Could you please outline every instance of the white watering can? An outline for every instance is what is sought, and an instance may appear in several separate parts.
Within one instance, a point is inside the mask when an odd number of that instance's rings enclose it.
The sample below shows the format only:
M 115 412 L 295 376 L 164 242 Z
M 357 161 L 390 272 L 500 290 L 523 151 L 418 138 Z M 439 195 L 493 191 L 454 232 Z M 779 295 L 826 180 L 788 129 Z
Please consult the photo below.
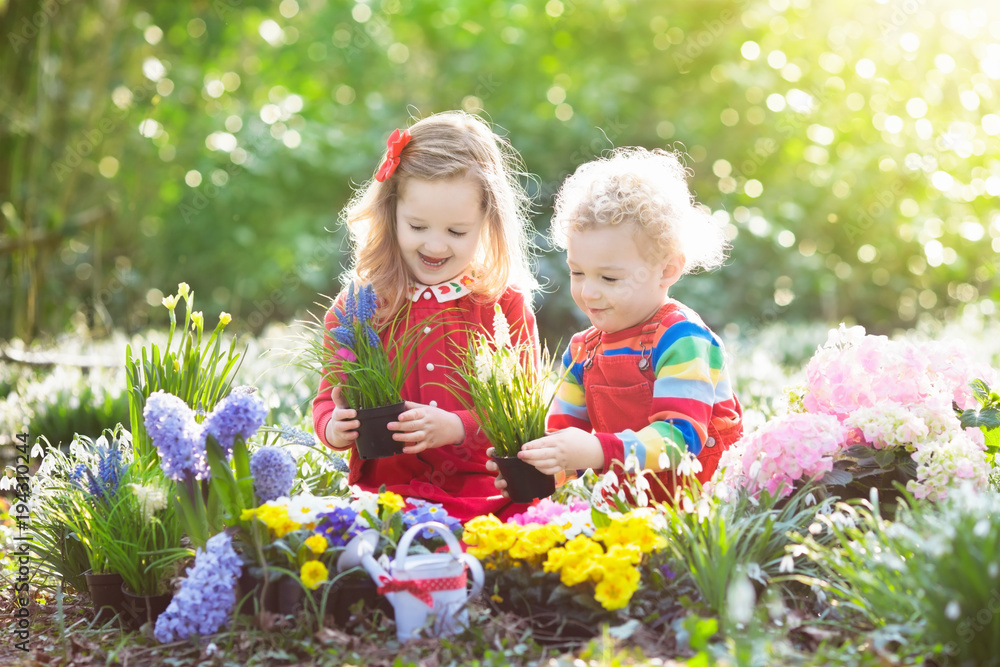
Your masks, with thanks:
M 425 623 L 429 614 L 434 613 L 434 622 L 429 632 L 434 637 L 454 634 L 468 625 L 467 601 L 481 591 L 483 584 L 483 570 L 478 560 L 472 555 L 463 553 L 457 539 L 448 527 L 438 522 L 426 522 L 411 527 L 399 540 L 395 562 L 388 563 L 388 571 L 373 557 L 380 537 L 379 531 L 367 530 L 353 538 L 345 547 L 337 563 L 338 572 L 361 565 L 379 586 L 379 593 L 385 595 L 393 606 L 399 641 L 404 642 L 416 636 Z M 413 538 L 425 528 L 434 528 L 448 543 L 449 553 L 407 555 Z M 472 589 L 467 589 L 467 569 L 472 573 Z

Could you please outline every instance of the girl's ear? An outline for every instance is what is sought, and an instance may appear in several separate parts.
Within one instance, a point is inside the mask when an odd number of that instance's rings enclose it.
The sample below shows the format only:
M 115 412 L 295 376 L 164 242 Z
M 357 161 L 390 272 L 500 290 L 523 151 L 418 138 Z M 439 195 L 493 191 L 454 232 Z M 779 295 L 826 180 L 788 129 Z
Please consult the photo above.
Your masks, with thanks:
M 668 260 L 663 266 L 660 283 L 661 287 L 668 288 L 672 286 L 683 275 L 686 259 L 682 253 L 677 253 Z

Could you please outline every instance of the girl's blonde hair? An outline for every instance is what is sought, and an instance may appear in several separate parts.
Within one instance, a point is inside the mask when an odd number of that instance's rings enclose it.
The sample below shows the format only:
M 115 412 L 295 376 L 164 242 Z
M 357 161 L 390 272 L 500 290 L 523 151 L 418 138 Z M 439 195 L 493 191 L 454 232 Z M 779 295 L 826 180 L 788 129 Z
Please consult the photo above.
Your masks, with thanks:
M 431 181 L 471 178 L 481 187 L 484 223 L 479 245 L 471 267 L 477 270 L 477 281 L 473 289 L 484 301 L 498 298 L 510 285 L 519 288 L 528 301 L 536 285 L 531 268 L 530 200 L 517 177 L 526 175 L 517 152 L 506 140 L 498 136 L 479 117 L 459 111 L 434 114 L 417 122 L 409 130 L 412 138 L 401 151 L 398 166 L 394 174 L 383 182 L 372 179 L 360 188 L 340 215 L 349 230 L 352 244 L 352 265 L 344 278 L 372 284 L 381 301 L 379 312 L 381 318 L 393 317 L 408 300 L 409 277 L 396 236 L 396 204 L 410 178 Z
M 724 235 L 724 227 L 693 199 L 686 180 L 690 173 L 681 162 L 679 154 L 658 150 L 650 151 L 640 147 L 624 147 L 612 151 L 610 155 L 582 165 L 563 184 L 557 194 L 551 225 L 552 240 L 557 247 L 565 249 L 568 233 L 606 225 L 615 226 L 631 223 L 642 236 L 639 247 L 647 257 L 660 261 L 683 253 L 685 260 L 684 274 L 713 269 L 723 264 L 730 246 Z

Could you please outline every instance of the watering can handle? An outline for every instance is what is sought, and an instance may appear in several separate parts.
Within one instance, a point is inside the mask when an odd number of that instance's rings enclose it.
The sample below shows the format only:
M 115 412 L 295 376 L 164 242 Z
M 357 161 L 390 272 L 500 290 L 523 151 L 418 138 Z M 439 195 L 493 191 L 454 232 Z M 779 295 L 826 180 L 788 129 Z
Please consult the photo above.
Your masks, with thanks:
M 463 552 L 457 539 L 449 528 L 445 525 L 439 522 L 432 521 L 419 524 L 413 526 L 407 530 L 400 540 L 397 547 L 395 561 L 397 566 L 400 570 L 404 570 L 409 548 L 412 541 L 421 531 L 427 528 L 434 528 L 445 540 L 448 545 L 451 552 L 456 558 L 460 558 Z
M 481 564 L 475 556 L 467 553 L 463 553 L 461 559 L 466 565 L 472 577 L 472 586 L 467 599 L 471 599 L 478 595 L 483 588 L 484 578 L 484 572 Z

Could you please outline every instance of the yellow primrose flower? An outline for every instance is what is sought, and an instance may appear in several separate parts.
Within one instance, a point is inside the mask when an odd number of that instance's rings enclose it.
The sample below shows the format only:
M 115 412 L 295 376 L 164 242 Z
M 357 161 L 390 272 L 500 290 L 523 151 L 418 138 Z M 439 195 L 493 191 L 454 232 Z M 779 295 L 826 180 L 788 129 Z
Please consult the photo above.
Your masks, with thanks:
M 171 296 L 163 297 L 162 301 L 162 305 L 166 307 L 169 311 L 174 311 L 180 298 L 176 295 Z
M 243 510 L 240 516 L 240 520 L 244 521 L 248 520 L 257 516 L 259 508 L 254 508 L 252 509 L 247 509 Z
M 591 578 L 591 574 L 595 564 L 592 559 L 580 559 L 574 563 L 565 565 L 560 572 L 560 578 L 563 584 L 567 586 L 572 586 L 584 582 Z
M 405 505 L 405 501 L 400 495 L 390 491 L 382 492 L 378 497 L 378 503 L 393 512 L 402 510 Z
M 492 514 L 478 516 L 473 518 L 465 524 L 462 539 L 467 545 L 474 546 L 479 544 L 483 535 L 502 525 L 498 518 Z
M 568 553 L 566 549 L 561 547 L 550 549 L 547 558 L 543 564 L 543 572 L 556 572 L 562 569 L 567 560 Z
M 322 554 L 328 547 L 328 543 L 325 537 L 319 534 L 314 534 L 306 539 L 304 543 L 316 555 Z
M 557 527 L 549 525 L 540 526 L 535 524 L 530 524 L 521 529 L 517 542 L 510 548 L 510 555 L 515 558 L 529 559 L 545 555 L 564 539 L 562 531 Z
M 638 564 L 642 559 L 642 552 L 638 546 L 630 544 L 629 545 L 615 544 L 610 547 L 605 555 L 600 558 L 610 561 L 618 561 L 634 565 Z
M 316 589 L 319 585 L 327 580 L 329 572 L 323 563 L 316 561 L 309 561 L 303 565 L 300 572 L 300 576 L 304 585 L 310 589 Z
M 224 327 L 230 323 L 232 319 L 232 317 L 230 314 L 223 311 L 221 312 L 219 317 L 220 325 Z
M 623 578 L 615 577 L 605 577 L 595 588 L 595 593 L 594 598 L 598 602 L 606 609 L 611 611 L 623 608 L 628 604 L 633 594 L 637 588 L 628 581 Z

